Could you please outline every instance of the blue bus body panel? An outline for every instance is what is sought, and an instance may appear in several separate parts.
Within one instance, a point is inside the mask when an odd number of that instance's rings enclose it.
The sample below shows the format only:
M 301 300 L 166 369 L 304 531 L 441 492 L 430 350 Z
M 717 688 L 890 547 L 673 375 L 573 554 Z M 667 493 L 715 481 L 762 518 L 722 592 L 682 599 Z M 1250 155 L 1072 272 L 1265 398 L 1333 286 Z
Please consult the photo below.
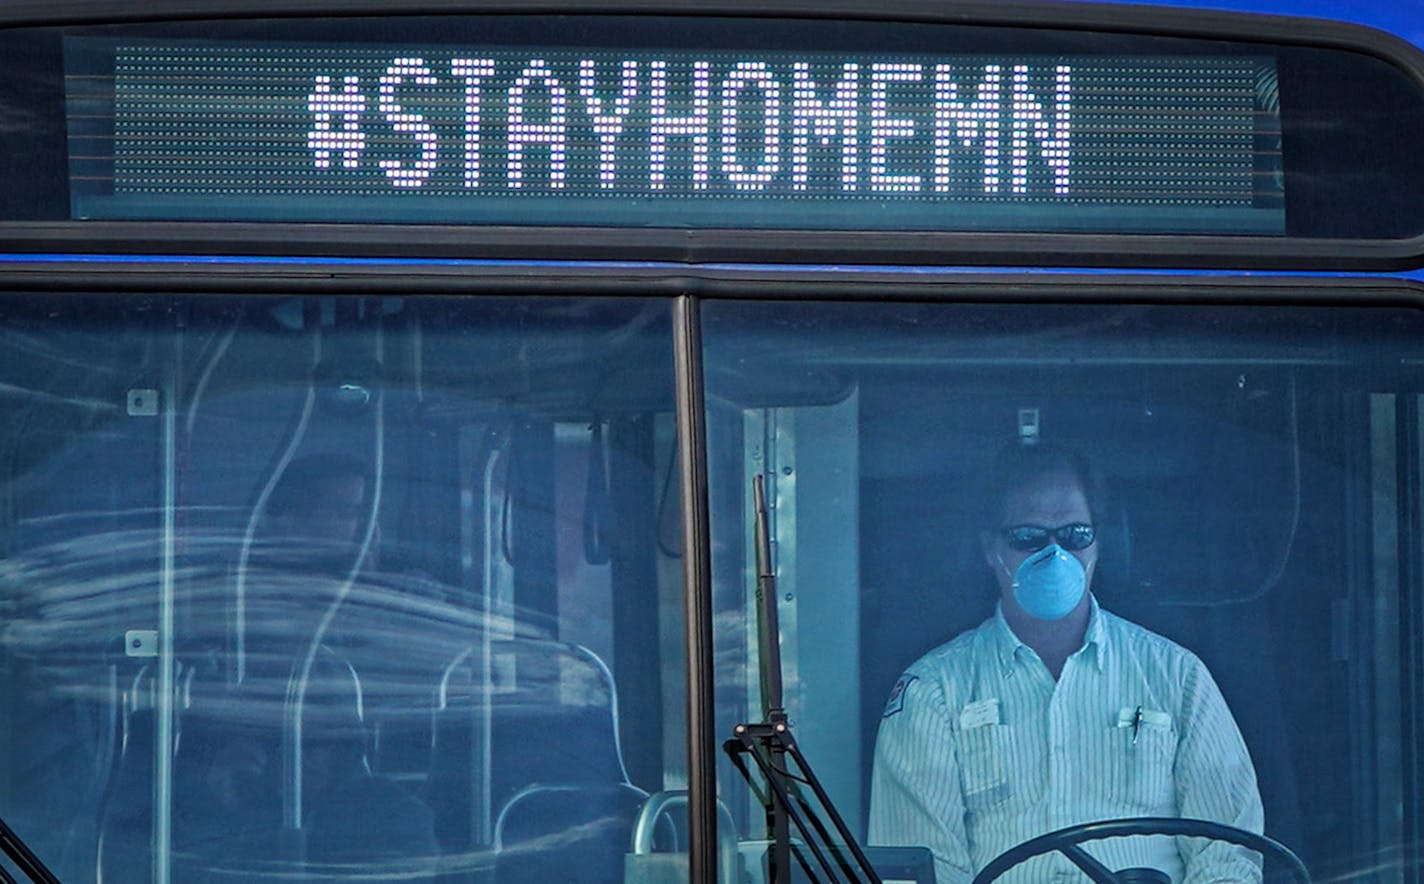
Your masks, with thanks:
M 1152 5 L 1161 6 L 1310 17 L 1364 25 L 1386 31 L 1424 47 L 1424 4 L 1414 0 L 1401 0 L 1397 2 L 1342 2 L 1338 0 L 1255 0 L 1251 2 L 1233 2 L 1229 0 L 1163 0 Z

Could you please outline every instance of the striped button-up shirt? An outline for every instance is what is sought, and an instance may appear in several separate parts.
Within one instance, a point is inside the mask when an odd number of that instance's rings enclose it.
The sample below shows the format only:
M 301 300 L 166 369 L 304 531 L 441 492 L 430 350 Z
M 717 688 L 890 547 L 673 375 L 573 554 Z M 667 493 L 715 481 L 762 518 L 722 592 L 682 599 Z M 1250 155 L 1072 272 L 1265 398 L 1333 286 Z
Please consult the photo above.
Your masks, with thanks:
M 1252 764 L 1236 724 L 1207 668 L 1195 655 L 1168 640 L 1098 608 L 1095 600 L 1083 647 L 1068 659 L 1057 681 L 1035 652 L 1018 640 L 1000 613 L 918 660 L 896 684 L 881 721 L 874 762 L 869 839 L 871 844 L 928 846 L 934 853 L 938 884 L 965 882 L 1004 850 L 1033 837 L 1081 822 L 1139 816 L 1198 817 L 1261 833 L 1263 812 Z M 1084 848 L 1111 869 L 1147 866 L 1169 873 L 1174 882 L 1259 882 L 1258 855 L 1222 842 L 1161 836 L 1141 836 L 1089 842 Z M 1051 854 L 1021 865 L 1002 879 L 1020 881 L 1087 880 L 1064 856 Z

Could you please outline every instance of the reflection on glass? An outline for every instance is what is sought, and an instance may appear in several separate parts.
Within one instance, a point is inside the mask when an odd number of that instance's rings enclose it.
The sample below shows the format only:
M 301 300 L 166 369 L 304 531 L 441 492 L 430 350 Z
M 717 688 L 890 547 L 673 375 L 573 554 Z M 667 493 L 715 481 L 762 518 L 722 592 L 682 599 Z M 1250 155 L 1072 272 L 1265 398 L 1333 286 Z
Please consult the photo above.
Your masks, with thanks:
M 1393 310 L 802 303 L 711 303 L 704 310 L 716 620 L 718 727 L 725 733 L 760 709 L 751 545 L 750 476 L 769 475 L 788 714 L 799 743 L 857 834 L 876 844 L 932 847 L 939 881 L 963 881 L 1022 840 L 1079 823 L 1120 817 L 1198 818 L 1265 833 L 1301 856 L 1318 878 L 1415 868 L 1402 808 L 1412 807 L 1402 746 L 1413 712 L 1399 707 L 1401 667 L 1416 639 L 1400 629 L 1401 607 L 1414 604 L 1419 543 L 1399 529 L 1417 498 L 1419 377 L 1421 317 Z M 1243 882 L 1285 871 L 1285 856 L 1242 849 L 1194 837 L 1136 836 L 1086 842 L 1083 849 L 1112 869 L 1152 867 L 1174 882 L 1212 870 Z M 763 810 L 726 763 L 719 784 L 751 874 L 762 868 Z M 1072 865 L 1056 853 L 1017 867 L 1006 879 L 1038 881 Z M 1007 473 L 999 456 L 1036 462 Z
M 658 512 L 677 512 L 676 488 L 663 480 L 674 454 L 666 304 L 567 300 L 72 300 L 15 299 L 1 324 L 6 506 L 0 521 L 0 683 L 8 708 L 0 727 L 0 800 L 5 818 L 66 881 L 236 880 L 531 881 L 620 878 L 637 817 L 652 796 L 685 783 L 684 682 L 661 674 L 682 633 L 679 572 L 659 545 Z M 684 851 L 680 811 L 662 818 L 648 851 Z

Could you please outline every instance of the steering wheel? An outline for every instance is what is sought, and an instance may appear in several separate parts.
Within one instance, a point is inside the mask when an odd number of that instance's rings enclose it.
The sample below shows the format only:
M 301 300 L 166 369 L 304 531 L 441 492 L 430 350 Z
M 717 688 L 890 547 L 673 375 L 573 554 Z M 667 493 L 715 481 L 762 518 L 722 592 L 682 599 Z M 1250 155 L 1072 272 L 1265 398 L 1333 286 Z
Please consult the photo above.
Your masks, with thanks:
M 1115 837 L 1139 835 L 1159 835 L 1201 837 L 1236 844 L 1279 859 L 1289 869 L 1297 884 L 1310 884 L 1309 874 L 1301 860 L 1287 847 L 1268 837 L 1223 824 L 1204 820 L 1160 817 L 1144 817 L 1084 823 L 1064 828 L 1026 841 L 1009 849 L 990 862 L 973 880 L 972 884 L 989 884 L 1020 863 L 1040 855 L 1056 851 L 1063 854 L 1097 884 L 1120 884 L 1124 880 L 1078 846 L 1083 842 Z

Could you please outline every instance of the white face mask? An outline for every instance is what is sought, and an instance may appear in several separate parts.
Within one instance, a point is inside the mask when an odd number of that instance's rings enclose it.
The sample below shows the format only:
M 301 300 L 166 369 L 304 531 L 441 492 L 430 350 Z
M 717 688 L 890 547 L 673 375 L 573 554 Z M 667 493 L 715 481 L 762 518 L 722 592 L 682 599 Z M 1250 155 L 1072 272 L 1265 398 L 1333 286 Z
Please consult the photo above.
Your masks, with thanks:
M 1075 609 L 1082 598 L 1086 588 L 1086 572 L 1081 562 L 1074 556 L 1055 544 L 1050 544 L 1028 556 L 1011 576 L 1015 600 L 1030 616 L 1043 620 L 1059 620 Z M 1009 571 L 1000 556 L 999 561 L 1007 575 Z

